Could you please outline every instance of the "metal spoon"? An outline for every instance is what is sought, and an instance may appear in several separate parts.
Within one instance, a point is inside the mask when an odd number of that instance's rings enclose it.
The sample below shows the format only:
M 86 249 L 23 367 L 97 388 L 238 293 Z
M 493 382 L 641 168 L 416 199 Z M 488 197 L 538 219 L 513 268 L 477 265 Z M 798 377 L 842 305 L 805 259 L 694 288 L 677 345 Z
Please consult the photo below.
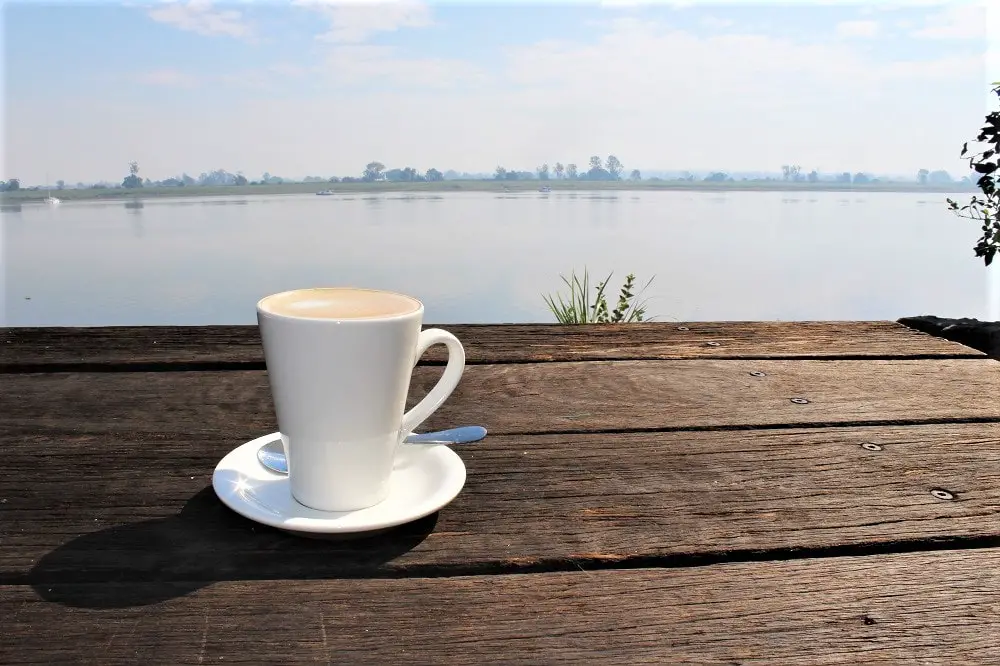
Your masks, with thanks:
M 488 431 L 480 426 L 465 426 L 446 430 L 417 434 L 410 434 L 403 442 L 407 444 L 456 444 L 476 442 L 484 438 Z M 282 444 L 280 439 L 275 439 L 261 446 L 257 453 L 258 460 L 265 468 L 280 474 L 287 474 L 287 463 Z

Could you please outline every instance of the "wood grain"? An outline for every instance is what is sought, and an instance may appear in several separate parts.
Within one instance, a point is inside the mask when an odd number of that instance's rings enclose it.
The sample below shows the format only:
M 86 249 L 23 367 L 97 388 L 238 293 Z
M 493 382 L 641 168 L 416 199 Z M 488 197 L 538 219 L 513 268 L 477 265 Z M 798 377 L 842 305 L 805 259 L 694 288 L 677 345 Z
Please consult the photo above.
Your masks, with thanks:
M 376 538 L 350 542 L 319 542 L 282 533 L 241 518 L 221 504 L 210 487 L 212 469 L 224 453 L 241 442 L 235 436 L 94 434 L 0 435 L 6 466 L 19 472 L 0 476 L 0 582 L 31 582 L 46 588 L 77 582 L 166 580 L 192 591 L 218 580 L 316 578 L 568 570 L 658 562 L 675 566 L 822 552 L 869 552 L 930 547 L 950 542 L 1000 545 L 1000 423 L 903 427 L 542 436 L 490 436 L 475 445 L 456 447 L 468 467 L 468 480 L 460 496 L 437 515 Z M 935 499 L 933 489 L 951 491 L 954 500 Z M 863 442 L 874 442 L 880 450 L 863 449 Z
M 224 583 L 144 608 L 116 607 L 139 592 L 171 586 L 167 583 L 77 585 L 52 603 L 28 587 L 0 587 L 0 615 L 6 618 L 0 662 L 203 663 L 439 663 L 443 664 L 522 663 L 658 663 L 823 665 L 830 664 L 995 663 L 1000 622 L 1000 549 L 948 552 L 723 565 L 686 569 L 649 569 L 432 579 L 240 582 Z
M 546 325 L 442 325 L 457 335 L 465 344 L 469 363 L 635 359 L 853 357 L 888 358 L 985 358 L 983 352 L 887 321 L 849 322 L 704 322 L 574 326 Z M 257 326 L 192 327 L 0 328 L 0 372 L 58 369 L 138 369 L 168 366 L 264 368 Z M 425 357 L 427 362 L 440 363 L 445 357 L 442 349 L 432 348 Z
M 423 426 L 429 430 L 476 422 L 499 434 L 838 424 L 915 423 L 943 420 L 1000 419 L 1000 363 L 978 359 L 831 361 L 726 361 L 704 360 L 482 365 L 468 367 L 455 393 Z M 44 433 L 50 430 L 81 432 L 262 434 L 275 429 L 270 392 L 264 371 L 63 373 L 7 375 L 0 385 L 0 428 L 13 433 Z M 440 377 L 441 367 L 420 367 L 414 370 L 411 405 Z M 805 405 L 791 402 L 797 398 L 811 401 Z

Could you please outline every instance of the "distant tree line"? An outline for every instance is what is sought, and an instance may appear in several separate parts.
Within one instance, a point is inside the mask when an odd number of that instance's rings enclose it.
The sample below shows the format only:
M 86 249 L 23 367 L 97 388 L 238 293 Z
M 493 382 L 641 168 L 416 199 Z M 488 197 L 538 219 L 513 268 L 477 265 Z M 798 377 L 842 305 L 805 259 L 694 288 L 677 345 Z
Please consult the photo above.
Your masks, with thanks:
M 918 171 L 917 178 L 918 182 L 922 184 L 947 184 L 955 182 L 952 177 L 948 172 L 943 170 L 929 171 L 926 169 L 921 169 Z
M 528 180 L 622 181 L 626 170 L 617 156 L 611 154 L 604 159 L 596 155 L 590 157 L 585 171 L 581 171 L 575 163 L 565 164 L 558 162 L 551 166 L 546 162 L 532 171 L 511 169 L 498 165 L 492 174 L 460 174 L 452 170 L 443 173 L 434 167 L 421 172 L 410 166 L 388 169 L 380 161 L 372 161 L 365 165 L 359 176 L 330 177 L 306 176 L 302 182 L 328 183 L 377 182 L 437 182 L 450 179 L 517 181 Z M 297 181 L 285 179 L 265 172 L 259 180 L 250 181 L 240 172 L 232 173 L 222 169 L 202 173 L 197 177 L 184 174 L 158 181 L 140 178 L 138 161 L 131 161 L 128 166 L 128 173 L 117 187 L 131 189 L 155 187 L 274 185 Z M 862 172 L 853 173 L 845 172 L 823 178 L 815 168 L 805 175 L 799 165 L 787 164 L 781 166 L 781 180 L 791 182 L 806 182 L 815 183 L 824 180 L 842 183 L 879 183 L 881 179 Z M 916 175 L 917 182 L 923 185 L 935 185 L 972 182 L 968 176 L 956 182 L 947 171 L 920 169 Z M 714 171 L 700 178 L 705 182 L 735 182 L 735 178 L 725 171 Z M 0 192 L 22 190 L 20 179 L 13 178 L 6 181 L 0 181 Z M 673 181 L 695 181 L 695 176 L 688 171 L 669 179 Z M 769 177 L 739 178 L 745 182 L 774 182 L 775 178 Z M 637 168 L 629 172 L 628 181 L 640 181 L 644 178 Z M 88 187 L 94 188 L 113 188 L 117 185 L 101 182 Z M 665 178 L 654 177 L 646 179 L 653 182 L 664 182 Z M 61 180 L 57 182 L 57 189 L 64 189 L 65 183 Z M 79 190 L 88 186 L 77 182 Z
M 503 166 L 497 166 L 492 177 L 496 180 L 564 180 L 618 181 L 622 179 L 624 167 L 620 160 L 614 155 L 609 155 L 604 161 L 598 156 L 590 156 L 588 171 L 580 172 L 576 164 L 572 163 L 564 165 L 560 162 L 555 163 L 551 170 L 548 163 L 543 164 L 532 171 L 523 171 L 508 169 Z M 630 180 L 641 180 L 641 173 L 637 170 L 633 170 L 630 175 Z
M 445 180 L 444 174 L 436 168 L 431 168 L 422 173 L 410 166 L 400 168 L 386 169 L 385 165 L 378 161 L 371 161 L 364 167 L 360 177 L 345 176 L 341 178 L 335 176 L 328 179 L 330 183 L 342 182 L 346 183 L 355 182 L 377 182 L 381 181 L 398 182 L 436 182 Z
M 157 181 L 144 180 L 139 175 L 139 167 L 138 162 L 132 160 L 129 164 L 129 174 L 122 180 L 121 187 L 131 189 L 146 187 L 222 186 L 240 186 L 249 184 L 248 179 L 240 172 L 233 174 L 227 171 L 219 169 L 206 173 L 202 173 L 198 178 L 194 178 L 185 173 L 179 176 Z M 269 174 L 264 173 L 264 179 L 268 178 Z

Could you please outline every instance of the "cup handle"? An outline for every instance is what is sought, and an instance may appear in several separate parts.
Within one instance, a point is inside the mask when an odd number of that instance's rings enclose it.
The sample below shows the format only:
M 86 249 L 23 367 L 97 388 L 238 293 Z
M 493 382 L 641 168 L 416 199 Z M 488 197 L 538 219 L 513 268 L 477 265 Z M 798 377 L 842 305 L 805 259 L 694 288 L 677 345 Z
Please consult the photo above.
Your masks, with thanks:
M 427 395 L 416 405 L 403 415 L 400 431 L 401 439 L 407 436 L 433 413 L 451 394 L 461 379 L 465 364 L 465 351 L 459 340 L 452 334 L 441 329 L 426 329 L 419 334 L 414 357 L 414 363 L 434 344 L 445 344 L 448 350 L 448 361 L 442 377 Z

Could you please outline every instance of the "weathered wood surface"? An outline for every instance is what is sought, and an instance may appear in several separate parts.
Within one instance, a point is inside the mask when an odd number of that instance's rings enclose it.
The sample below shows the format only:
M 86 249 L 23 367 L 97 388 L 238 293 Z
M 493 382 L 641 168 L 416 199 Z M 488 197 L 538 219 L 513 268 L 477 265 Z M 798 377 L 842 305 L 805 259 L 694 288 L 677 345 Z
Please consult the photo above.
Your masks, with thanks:
M 729 322 L 651 323 L 613 326 L 505 325 L 442 325 L 463 340 L 469 363 L 637 359 L 732 358 L 834 358 L 843 357 L 912 358 L 916 357 L 985 358 L 983 352 L 887 321 L 868 322 Z M 138 369 L 168 366 L 264 368 L 257 326 L 194 327 L 0 328 L 0 371 L 24 371 L 40 369 Z M 443 362 L 444 350 L 433 347 L 424 357 L 428 363 Z
M 414 575 L 533 571 L 655 562 L 675 565 L 789 555 L 796 550 L 846 552 L 932 547 L 935 542 L 1000 544 L 1000 423 L 898 427 L 542 436 L 495 436 L 458 450 L 468 466 L 468 481 L 460 496 L 436 516 L 369 541 L 330 543 L 299 539 L 243 519 L 221 504 L 210 487 L 211 472 L 219 458 L 241 441 L 236 436 L 99 434 L 78 436 L 65 431 L 35 436 L 0 434 L 6 467 L 20 472 L 0 478 L 3 518 L 0 528 L 0 582 L 140 581 L 158 578 L 200 587 L 207 581 L 307 577 Z M 934 489 L 951 491 L 954 500 L 935 499 Z M 863 449 L 864 442 L 875 443 L 881 450 Z
M 497 434 L 749 427 L 1000 419 L 1000 363 L 979 359 L 831 361 L 729 361 L 707 360 L 514 364 L 469 366 L 453 396 L 424 424 L 427 430 L 477 422 Z M 198 372 L 59 373 L 5 375 L 0 390 L 0 428 L 11 433 L 75 432 L 79 434 L 112 432 L 234 434 L 256 436 L 276 429 L 265 371 L 202 371 Z M 415 368 L 410 405 L 440 377 L 440 367 Z M 793 403 L 798 397 L 811 401 L 806 404 Z
M 440 513 L 373 538 L 353 541 L 303 540 L 245 520 L 223 506 L 210 489 L 211 473 L 219 458 L 238 444 L 276 428 L 255 328 L 2 330 L 0 351 L 0 443 L 5 465 L 0 491 L 0 662 L 107 661 L 182 663 L 214 661 L 477 662 L 503 657 L 539 663 L 590 660 L 719 663 L 990 663 L 1000 626 L 1000 365 L 972 350 L 888 322 L 818 324 L 737 323 L 611 327 L 449 327 L 465 340 L 472 361 L 458 389 L 425 428 L 480 422 L 492 431 L 485 441 L 458 449 L 470 472 L 463 492 Z M 441 374 L 432 364 L 415 369 L 411 405 Z
M 291 662 L 483 664 L 500 660 L 506 663 L 666 663 L 819 665 L 834 664 L 996 663 L 1000 622 L 1000 550 L 987 550 L 719 565 L 688 569 L 647 569 L 432 579 L 374 580 L 291 580 L 220 583 L 193 593 L 170 583 L 78 584 L 38 593 L 28 587 L 0 587 L 0 616 L 6 618 L 0 661 L 7 663 L 74 661 L 112 663 L 287 663 Z M 127 607 L 157 601 L 155 606 Z

